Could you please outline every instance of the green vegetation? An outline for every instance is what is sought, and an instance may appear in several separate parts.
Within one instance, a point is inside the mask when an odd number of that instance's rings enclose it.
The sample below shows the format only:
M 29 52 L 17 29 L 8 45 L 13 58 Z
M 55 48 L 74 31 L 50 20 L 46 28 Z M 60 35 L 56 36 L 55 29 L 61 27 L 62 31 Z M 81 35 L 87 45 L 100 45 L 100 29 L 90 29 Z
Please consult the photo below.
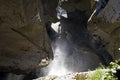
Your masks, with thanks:
M 104 78 L 104 76 L 105 72 L 101 69 L 97 69 L 96 71 L 95 69 L 95 73 L 94 71 L 90 76 L 89 74 L 88 80 L 103 80 Z
M 87 74 L 79 74 L 75 75 L 74 79 L 77 80 L 117 80 L 117 78 L 113 75 L 115 74 L 117 69 L 120 69 L 120 65 L 119 65 L 115 62 L 111 62 L 109 66 L 108 67 L 104 67 L 103 65 L 99 68 L 94 71 L 92 71 L 90 72 L 89 70 Z
M 120 69 L 120 65 L 116 64 L 118 63 L 112 62 L 111 62 L 109 66 L 107 68 L 103 67 L 95 70 L 92 74 L 89 75 L 88 80 L 117 80 L 117 78 L 113 75 L 115 74 L 117 69 Z

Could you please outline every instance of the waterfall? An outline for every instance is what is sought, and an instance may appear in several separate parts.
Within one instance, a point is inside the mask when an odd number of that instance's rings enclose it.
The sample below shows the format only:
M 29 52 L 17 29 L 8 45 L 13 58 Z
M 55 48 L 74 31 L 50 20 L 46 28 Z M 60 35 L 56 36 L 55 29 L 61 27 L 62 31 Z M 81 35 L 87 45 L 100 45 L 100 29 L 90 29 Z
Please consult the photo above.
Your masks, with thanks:
M 56 76 L 64 75 L 70 73 L 69 69 L 68 71 L 67 68 L 66 69 L 65 64 L 66 66 L 65 61 L 66 56 L 67 58 L 66 54 L 66 50 L 67 46 L 66 42 L 62 39 L 59 38 L 61 37 L 57 36 L 58 37 L 55 41 L 54 43 L 53 41 L 52 48 L 54 55 L 54 60 L 50 62 L 52 63 L 49 64 L 48 73 L 48 75 L 58 75 Z M 67 13 L 67 11 L 61 7 L 61 5 L 62 1 L 60 0 L 59 1 L 58 5 L 56 9 L 57 13 L 57 17 L 59 20 L 61 16 L 67 18 L 68 18 Z M 57 23 L 53 23 L 52 22 L 51 27 L 59 36 L 61 31 L 62 30 L 59 30 L 61 26 L 60 27 L 60 22 L 55 22 Z
M 67 44 L 63 42 L 63 40 L 58 38 L 55 43 L 55 49 L 53 49 L 54 53 L 54 60 L 52 61 L 51 62 L 49 66 L 49 70 L 48 75 L 58 75 L 56 76 L 64 75 L 70 73 L 65 66 L 66 64 L 65 63 L 65 59 L 67 56 L 66 55 L 66 51 L 65 51 L 67 47 L 66 45 Z
M 62 53 L 59 47 L 56 47 L 56 49 L 54 55 L 54 60 L 51 62 L 49 70 L 50 70 L 49 74 L 47 75 L 57 75 L 55 74 L 60 75 L 66 74 L 67 71 L 64 66 L 64 57 L 65 59 L 64 53 Z
M 59 32 L 59 28 L 60 22 L 55 22 L 57 23 L 52 23 L 51 25 L 51 29 L 53 29 L 52 32 L 54 29 L 55 32 L 56 33 L 51 35 L 55 37 L 54 38 L 51 43 L 52 48 L 54 56 L 54 59 L 51 61 L 50 62 L 48 66 L 43 68 L 42 68 L 40 72 L 41 72 L 40 75 L 41 76 L 58 75 L 56 76 L 64 75 L 70 73 L 72 73 L 67 69 L 66 65 L 67 67 L 66 63 L 66 59 L 68 56 L 67 57 L 68 49 L 68 44 L 66 40 L 67 39 L 61 38 L 59 37 L 60 33 Z M 54 35 L 57 34 L 57 36 Z
M 56 41 L 52 43 L 53 52 L 54 54 L 54 59 L 51 61 L 50 62 L 48 66 L 43 68 L 42 68 L 40 72 L 43 72 L 39 74 L 41 75 L 39 76 L 49 76 L 51 75 L 54 76 L 52 75 L 59 76 L 67 74 L 72 73 L 71 71 L 66 68 L 69 68 L 65 66 L 67 66 L 66 61 L 67 56 L 66 51 L 67 46 L 65 41 L 63 39 L 59 38 L 58 37 Z

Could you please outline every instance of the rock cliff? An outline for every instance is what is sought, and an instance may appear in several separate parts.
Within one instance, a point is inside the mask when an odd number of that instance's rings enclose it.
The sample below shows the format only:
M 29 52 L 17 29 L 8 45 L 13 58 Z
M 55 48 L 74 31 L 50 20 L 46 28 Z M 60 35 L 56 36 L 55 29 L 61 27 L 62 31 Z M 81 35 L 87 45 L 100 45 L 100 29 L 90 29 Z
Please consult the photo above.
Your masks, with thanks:
M 42 59 L 51 59 L 52 57 L 52 51 L 50 45 L 50 41 L 48 37 L 44 23 L 42 20 L 41 16 L 43 15 L 42 12 L 42 8 L 41 1 L 34 0 L 28 1 L 30 0 L 18 0 L 20 1 L 12 0 L 1 0 L 0 3 L 0 71 L 6 71 L 21 72 L 25 73 L 24 72 L 30 71 L 38 67 L 46 66 L 48 64 L 42 64 Z
M 94 38 L 98 38 L 102 40 L 106 48 L 109 52 L 110 53 L 113 55 L 114 59 L 115 59 L 119 60 L 120 58 L 120 0 L 115 1 L 111 0 L 109 0 L 106 6 L 98 15 L 94 17 L 92 21 L 89 23 L 88 24 L 88 28 L 92 33 L 94 37 Z

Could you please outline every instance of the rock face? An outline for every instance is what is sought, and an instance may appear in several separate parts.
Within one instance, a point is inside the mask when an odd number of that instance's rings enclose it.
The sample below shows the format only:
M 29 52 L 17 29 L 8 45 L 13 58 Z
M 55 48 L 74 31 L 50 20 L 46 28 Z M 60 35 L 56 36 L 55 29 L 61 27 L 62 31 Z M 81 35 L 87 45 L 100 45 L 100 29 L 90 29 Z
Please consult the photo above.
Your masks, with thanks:
M 50 0 L 52 1 L 46 0 L 22 0 L 18 1 L 12 0 L 6 0 L 8 1 L 1 0 L 0 3 L 0 71 L 4 71 L 17 72 L 19 71 L 19 73 L 24 72 L 30 71 L 36 68 L 37 67 L 41 67 L 46 65 L 48 64 L 41 64 L 41 61 L 47 59 L 53 58 L 53 57 L 49 41 L 44 24 L 44 23 L 48 23 L 48 21 L 55 21 L 57 20 L 55 14 L 56 16 L 56 9 L 55 9 L 58 3 L 58 0 Z M 78 2 L 78 3 L 76 7 L 75 5 L 77 2 L 75 1 L 70 2 L 70 4 L 66 3 L 68 4 L 65 3 L 66 6 L 63 5 L 63 7 L 67 9 L 70 13 L 72 10 L 72 9 L 67 6 L 71 5 L 73 3 L 74 7 L 72 8 L 75 9 L 81 7 L 80 9 L 87 11 L 89 9 L 90 3 L 89 5 L 90 1 L 88 0 L 82 0 Z M 87 5 L 82 5 L 80 4 L 84 3 Z
M 95 37 L 93 38 L 97 38 L 96 37 L 101 39 L 104 44 L 106 48 L 109 52 L 110 53 L 113 55 L 114 59 L 115 59 L 119 60 L 120 58 L 120 49 L 119 51 L 120 47 L 120 0 L 112 1 L 114 0 L 109 0 L 109 1 L 105 8 L 94 18 L 90 24 L 88 24 L 88 27 L 91 32 L 92 32 Z
M 1 0 L 0 3 L 0 71 L 11 71 L 15 72 L 19 71 L 20 73 L 26 71 L 30 71 L 38 67 L 41 67 L 46 65 L 48 64 L 41 64 L 41 60 L 45 58 L 49 59 L 52 58 L 52 52 L 46 30 L 44 25 L 42 21 L 42 9 L 40 1 L 39 2 L 36 0 L 18 0 L 20 1 L 12 0 L 6 0 L 8 1 Z

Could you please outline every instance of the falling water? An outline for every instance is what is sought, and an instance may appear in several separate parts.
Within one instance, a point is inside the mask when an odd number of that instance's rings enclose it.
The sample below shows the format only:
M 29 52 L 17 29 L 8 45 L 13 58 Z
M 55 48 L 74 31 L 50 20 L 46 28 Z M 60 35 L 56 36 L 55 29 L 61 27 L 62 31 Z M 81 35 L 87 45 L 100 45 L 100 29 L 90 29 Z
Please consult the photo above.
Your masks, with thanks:
M 49 67 L 50 73 L 49 71 L 48 75 L 58 75 L 56 76 L 64 75 L 70 72 L 65 68 L 65 61 L 64 63 L 65 59 L 66 55 L 65 56 L 65 51 L 63 50 L 61 50 L 61 46 L 62 45 L 58 44 L 57 43 L 56 48 L 54 52 L 54 59 L 50 64 L 50 69 Z M 65 47 L 64 45 L 63 47 Z
M 48 71 L 48 75 L 58 75 L 56 76 L 64 75 L 70 73 L 69 69 L 68 71 L 66 67 L 65 68 L 66 63 L 65 65 L 66 51 L 67 45 L 65 41 L 62 39 L 61 40 L 59 36 L 57 36 L 57 39 L 55 41 L 54 43 L 53 41 L 52 48 L 54 55 L 54 60 L 52 61 L 51 62 L 48 69 L 50 69 Z M 67 15 L 67 11 L 61 7 L 61 2 L 63 1 L 60 0 L 59 1 L 58 5 L 56 9 L 57 13 L 57 18 L 60 19 L 59 17 L 61 16 L 67 18 L 68 16 Z M 51 28 L 59 35 L 60 22 L 55 22 L 57 23 L 52 23 Z
M 54 56 L 54 58 L 45 69 L 44 67 L 41 72 L 44 72 L 40 74 L 45 74 L 43 76 L 49 75 L 47 76 L 52 75 L 58 75 L 56 76 L 64 75 L 70 73 L 70 72 L 68 69 L 67 71 L 65 59 L 67 58 L 67 51 L 68 45 L 66 41 L 67 40 L 63 40 L 65 39 L 59 37 L 59 36 L 56 36 L 55 40 L 54 41 L 53 40 L 51 44 Z M 55 22 L 57 23 L 52 23 L 51 28 L 55 31 L 57 35 L 59 35 L 58 29 L 59 27 L 60 22 Z
M 54 55 L 54 60 L 52 61 L 51 62 L 49 66 L 49 70 L 48 75 L 58 75 L 56 76 L 64 75 L 68 73 L 70 73 L 65 66 L 66 64 L 65 65 L 66 51 L 67 45 L 65 41 L 63 40 L 65 39 L 58 38 L 55 40 L 56 41 L 52 43 L 52 48 Z M 54 23 L 50 26 L 58 33 L 58 27 L 60 23 L 61 22 L 56 22 L 58 23 Z

